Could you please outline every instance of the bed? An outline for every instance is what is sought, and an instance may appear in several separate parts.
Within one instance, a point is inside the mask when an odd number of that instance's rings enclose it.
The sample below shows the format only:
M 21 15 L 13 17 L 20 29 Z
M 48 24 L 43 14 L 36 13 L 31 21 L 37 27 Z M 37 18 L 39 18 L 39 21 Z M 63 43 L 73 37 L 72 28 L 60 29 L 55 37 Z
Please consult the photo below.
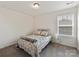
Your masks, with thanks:
M 51 35 L 50 34 L 48 34 L 49 33 L 47 30 L 39 30 L 39 31 L 37 31 L 38 32 L 40 31 L 41 32 L 41 36 L 40 33 L 37 34 L 37 33 L 34 32 L 33 34 L 30 35 L 25 35 L 25 36 L 23 36 L 17 41 L 17 44 L 19 48 L 23 49 L 25 51 L 30 54 L 31 56 L 35 57 L 35 56 L 40 56 L 39 53 L 42 51 L 43 48 L 45 48 L 45 46 L 47 46 L 47 44 L 51 41 Z M 44 34 L 46 34 L 46 32 L 48 32 L 47 35 L 44 35 Z M 45 33 L 44 33 L 45 32 Z M 39 35 L 38 34 L 39 34 Z M 43 35 L 42 34 L 43 34 Z

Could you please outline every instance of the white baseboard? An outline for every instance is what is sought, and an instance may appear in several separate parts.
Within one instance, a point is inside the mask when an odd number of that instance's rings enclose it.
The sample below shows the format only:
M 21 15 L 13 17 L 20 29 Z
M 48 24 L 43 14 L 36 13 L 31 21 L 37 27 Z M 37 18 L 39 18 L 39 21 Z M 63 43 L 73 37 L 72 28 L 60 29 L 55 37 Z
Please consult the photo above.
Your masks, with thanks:
M 17 43 L 17 41 L 13 41 L 8 43 L 7 43 L 0 46 L 0 49 L 4 48 Z

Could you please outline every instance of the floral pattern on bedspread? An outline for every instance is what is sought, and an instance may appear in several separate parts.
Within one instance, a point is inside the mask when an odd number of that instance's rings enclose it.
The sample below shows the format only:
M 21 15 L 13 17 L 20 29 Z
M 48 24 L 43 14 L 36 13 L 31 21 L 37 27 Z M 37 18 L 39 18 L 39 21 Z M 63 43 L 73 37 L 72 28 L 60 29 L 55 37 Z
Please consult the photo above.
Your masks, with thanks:
M 32 43 L 22 39 L 19 39 L 18 42 L 19 47 L 23 49 L 25 49 L 23 50 L 27 52 L 32 56 L 36 56 L 37 52 L 37 47 Z
M 25 37 L 37 40 L 37 42 L 33 43 L 30 42 L 26 40 L 23 40 L 21 37 L 18 41 L 18 46 L 23 49 L 27 52 L 32 56 L 39 56 L 39 54 L 44 47 L 50 42 L 50 38 L 52 37 L 48 36 L 50 37 L 38 36 L 34 35 L 30 35 Z

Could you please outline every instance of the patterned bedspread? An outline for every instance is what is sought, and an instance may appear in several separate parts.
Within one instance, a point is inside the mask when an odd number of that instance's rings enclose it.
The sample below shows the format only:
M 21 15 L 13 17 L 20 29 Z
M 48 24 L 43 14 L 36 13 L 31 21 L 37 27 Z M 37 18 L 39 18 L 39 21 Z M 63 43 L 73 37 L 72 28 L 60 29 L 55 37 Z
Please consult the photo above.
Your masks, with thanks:
M 39 56 L 39 54 L 44 47 L 50 42 L 51 38 L 51 36 L 46 37 L 42 36 L 32 35 L 28 35 L 30 36 L 25 36 L 23 37 L 30 38 L 33 40 L 34 40 L 34 39 L 38 41 L 32 43 L 32 42 L 26 40 L 28 39 L 24 40 L 26 39 L 23 40 L 21 37 L 18 41 L 18 43 L 19 47 L 23 49 L 27 52 L 32 56 Z

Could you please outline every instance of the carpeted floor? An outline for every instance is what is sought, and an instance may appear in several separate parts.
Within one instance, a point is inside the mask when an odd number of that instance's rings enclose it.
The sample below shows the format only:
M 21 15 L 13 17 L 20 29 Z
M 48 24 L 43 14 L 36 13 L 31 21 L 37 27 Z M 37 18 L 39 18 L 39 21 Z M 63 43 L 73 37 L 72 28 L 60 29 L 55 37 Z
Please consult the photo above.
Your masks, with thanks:
M 70 56 L 74 57 L 78 57 L 79 55 L 78 51 L 74 48 L 65 46 L 64 45 L 56 44 L 49 43 L 47 47 L 46 45 L 46 49 L 45 47 L 41 53 L 40 52 L 40 57 L 72 57 Z M 17 48 L 16 45 L 13 45 L 11 46 L 0 50 L 0 57 L 31 57 L 31 56 L 21 49 Z

